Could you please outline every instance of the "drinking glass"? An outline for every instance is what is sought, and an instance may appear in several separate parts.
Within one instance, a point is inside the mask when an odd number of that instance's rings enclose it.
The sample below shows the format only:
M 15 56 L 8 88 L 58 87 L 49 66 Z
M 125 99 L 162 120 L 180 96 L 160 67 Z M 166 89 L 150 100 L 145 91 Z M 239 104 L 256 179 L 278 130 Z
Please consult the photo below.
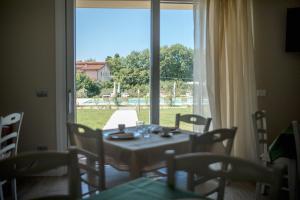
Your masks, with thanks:
M 142 131 L 142 130 L 144 126 L 144 121 L 136 121 L 136 131 L 138 132 Z
M 150 138 L 151 136 L 150 131 L 151 133 L 151 128 L 149 127 L 145 127 L 143 131 L 143 137 L 146 138 Z

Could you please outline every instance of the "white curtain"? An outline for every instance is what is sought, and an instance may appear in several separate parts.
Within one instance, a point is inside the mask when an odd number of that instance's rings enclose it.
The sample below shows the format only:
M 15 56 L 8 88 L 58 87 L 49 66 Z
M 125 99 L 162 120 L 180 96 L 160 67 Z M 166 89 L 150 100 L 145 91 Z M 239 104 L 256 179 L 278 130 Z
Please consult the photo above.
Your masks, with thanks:
M 194 64 L 193 71 L 193 102 L 194 108 L 193 110 L 194 114 L 200 115 L 206 117 L 211 117 L 209 103 L 208 99 L 206 75 L 206 15 L 207 15 L 206 11 L 207 7 L 206 0 L 196 0 L 193 2 L 194 32 L 194 61 L 193 66 Z M 195 126 L 193 131 L 199 132 L 203 132 L 202 127 Z
M 254 133 L 251 118 L 251 114 L 257 109 L 255 77 L 253 59 L 253 45 L 251 0 L 199 0 L 206 5 L 205 36 L 205 50 L 206 56 L 204 59 L 201 53 L 200 56 L 207 62 L 199 68 L 204 68 L 201 73 L 205 73 L 206 83 L 206 87 L 208 94 L 211 114 L 213 119 L 213 124 L 214 128 L 229 128 L 236 125 L 238 129 L 235 139 L 232 155 L 252 160 L 256 160 L 256 150 Z M 199 23 L 195 23 L 195 42 L 203 43 L 201 39 L 204 33 L 199 33 L 203 28 L 203 24 Z M 204 19 L 201 14 L 196 20 L 197 12 L 203 12 L 203 6 L 199 6 L 195 14 L 195 21 Z

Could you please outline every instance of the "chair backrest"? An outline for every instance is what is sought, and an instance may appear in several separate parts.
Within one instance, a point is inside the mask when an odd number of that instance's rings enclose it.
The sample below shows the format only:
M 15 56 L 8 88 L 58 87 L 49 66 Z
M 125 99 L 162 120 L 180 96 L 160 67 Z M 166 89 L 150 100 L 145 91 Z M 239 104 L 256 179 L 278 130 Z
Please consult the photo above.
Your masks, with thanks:
M 218 129 L 201 134 L 191 134 L 190 137 L 191 148 L 191 152 L 205 152 L 209 151 L 212 146 L 216 144 L 220 144 L 225 147 L 224 148 L 224 152 L 226 155 L 230 155 L 233 144 L 234 139 L 237 129 L 237 127 L 233 127 L 230 129 L 225 129 L 227 128 L 222 129 Z
M 293 121 L 292 123 L 293 127 L 293 131 L 295 140 L 297 161 L 297 176 L 299 177 L 297 177 L 300 184 L 300 126 L 298 121 Z
M 180 127 L 180 123 L 181 121 L 187 123 L 195 125 L 204 126 L 203 131 L 203 132 L 207 132 L 209 130 L 212 118 L 205 118 L 199 115 L 189 114 L 181 115 L 179 112 L 177 115 L 176 113 L 175 126 L 175 127 L 179 128 Z
M 104 168 L 105 161 L 104 154 L 103 137 L 102 130 L 98 129 L 94 130 L 86 126 L 79 124 L 71 123 L 67 123 L 68 133 L 70 140 L 71 145 L 76 146 L 80 154 L 87 159 L 85 163 L 81 162 L 79 163 L 79 167 L 84 170 L 93 174 L 93 177 L 88 177 L 82 180 L 87 184 L 100 190 L 105 190 L 105 166 Z M 94 167 L 97 162 L 97 168 Z
M 270 184 L 271 188 L 270 193 L 271 199 L 279 199 L 279 191 L 281 182 L 281 173 L 279 170 L 271 169 L 255 163 L 237 158 L 232 157 L 224 155 L 220 155 L 207 153 L 193 153 L 175 156 L 175 152 L 172 150 L 166 151 L 167 158 L 168 180 L 168 185 L 171 187 L 175 187 L 175 171 L 184 171 L 202 176 L 207 180 L 218 178 L 223 178 L 227 180 L 238 181 L 250 181 Z M 223 166 L 227 166 L 226 170 L 222 168 L 216 169 L 211 166 L 219 163 Z
M 68 199 L 76 200 L 81 198 L 81 188 L 79 174 L 79 170 L 77 160 L 77 151 L 74 149 L 70 149 L 69 152 L 36 152 L 20 154 L 16 156 L 6 159 L 0 161 L 0 177 L 5 180 L 37 174 L 60 167 L 68 167 L 68 177 L 69 189 L 68 194 L 63 198 Z M 55 199 L 54 197 L 48 199 Z
M 23 117 L 23 113 L 22 112 L 20 113 L 13 113 L 6 116 L 0 118 L 0 158 L 12 156 L 17 154 L 18 148 L 19 135 Z M 9 133 L 8 132 L 5 136 L 2 132 L 2 127 L 4 127 L 7 126 L 13 131 Z
M 257 158 L 262 161 L 262 162 L 266 167 L 268 159 L 268 158 L 265 157 L 268 155 L 268 141 L 267 124 L 267 120 L 266 111 L 262 110 L 263 111 L 258 111 L 252 114 L 253 124 L 254 129 L 255 133 L 256 142 L 257 152 Z
M 213 153 L 224 154 L 229 156 L 231 152 L 237 128 L 238 127 L 234 127 L 230 129 L 218 129 L 201 134 L 190 134 L 190 143 L 191 143 L 190 147 L 192 153 L 199 152 L 208 152 Z M 190 191 L 194 191 L 196 186 L 200 184 L 204 183 L 208 180 L 202 179 L 204 178 L 198 175 L 196 176 L 192 173 L 188 173 L 188 179 L 187 186 Z M 218 195 L 218 199 L 220 199 L 224 190 L 225 186 L 225 179 L 218 179 L 218 186 L 212 189 L 203 195 L 207 196 L 211 194 L 216 192 Z M 226 165 L 221 167 L 226 168 Z

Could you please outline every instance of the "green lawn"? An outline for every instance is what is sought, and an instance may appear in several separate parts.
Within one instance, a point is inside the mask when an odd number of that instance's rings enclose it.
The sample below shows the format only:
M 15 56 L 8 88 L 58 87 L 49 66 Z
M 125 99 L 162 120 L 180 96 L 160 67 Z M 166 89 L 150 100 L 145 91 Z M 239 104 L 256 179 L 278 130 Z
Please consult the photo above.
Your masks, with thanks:
M 91 109 L 77 109 L 77 123 L 83 124 L 94 129 L 98 128 L 102 129 L 107 121 L 108 121 L 110 117 L 113 113 L 116 110 L 114 109 L 110 109 L 112 110 L 107 109 L 103 110 Z
M 105 124 L 109 119 L 115 110 L 116 109 L 110 109 L 112 110 L 106 109 L 102 110 L 92 109 L 77 109 L 77 123 L 83 124 L 90 127 L 94 129 L 99 128 L 103 128 Z M 191 107 L 187 108 L 181 108 L 171 107 L 169 108 L 162 108 L 160 111 L 160 124 L 164 126 L 174 126 L 175 124 L 175 113 L 179 113 L 183 114 L 192 113 L 192 109 Z M 141 111 L 138 115 L 139 120 L 144 121 L 149 124 L 149 109 L 141 109 Z M 182 123 L 181 128 L 188 130 L 192 130 L 192 126 L 187 124 Z
M 160 125 L 165 126 L 174 126 L 175 124 L 175 116 L 177 113 L 184 114 L 191 114 L 192 112 L 192 107 L 181 108 L 175 107 L 169 107 L 167 108 L 161 108 L 160 111 Z M 147 122 L 149 122 L 149 109 L 142 109 L 140 113 L 138 113 L 138 116 L 139 120 Z M 183 129 L 188 130 L 192 130 L 192 125 L 184 123 L 181 123 L 180 126 Z

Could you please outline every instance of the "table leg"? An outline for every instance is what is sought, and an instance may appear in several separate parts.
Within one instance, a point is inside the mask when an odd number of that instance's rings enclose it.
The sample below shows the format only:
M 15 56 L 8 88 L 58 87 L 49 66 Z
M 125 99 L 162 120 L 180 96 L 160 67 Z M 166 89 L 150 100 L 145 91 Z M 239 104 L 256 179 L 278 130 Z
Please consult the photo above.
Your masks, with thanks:
M 131 157 L 130 168 L 130 177 L 132 180 L 137 178 L 141 177 L 142 174 L 136 158 L 136 155 L 133 153 Z

